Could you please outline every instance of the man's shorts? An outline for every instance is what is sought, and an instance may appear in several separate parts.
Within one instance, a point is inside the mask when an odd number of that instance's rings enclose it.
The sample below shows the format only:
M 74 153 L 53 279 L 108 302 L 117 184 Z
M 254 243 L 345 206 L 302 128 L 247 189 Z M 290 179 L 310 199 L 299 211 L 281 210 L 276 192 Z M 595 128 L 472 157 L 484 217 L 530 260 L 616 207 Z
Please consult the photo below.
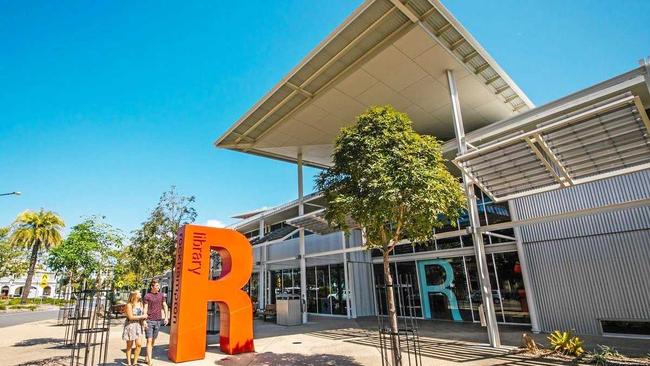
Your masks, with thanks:
M 160 328 L 161 324 L 161 320 L 147 320 L 147 325 L 145 333 L 146 335 L 146 339 L 157 338 Z

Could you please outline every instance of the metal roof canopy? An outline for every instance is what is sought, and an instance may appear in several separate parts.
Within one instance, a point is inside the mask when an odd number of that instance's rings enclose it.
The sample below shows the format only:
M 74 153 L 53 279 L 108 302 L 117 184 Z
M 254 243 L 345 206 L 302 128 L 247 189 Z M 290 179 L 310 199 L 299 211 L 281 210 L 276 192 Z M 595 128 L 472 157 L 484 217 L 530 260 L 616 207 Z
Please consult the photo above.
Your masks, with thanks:
M 331 164 L 332 143 L 340 128 L 353 123 L 356 116 L 372 105 L 390 104 L 409 114 L 417 131 L 444 139 L 454 137 L 444 69 L 456 70 L 464 102 L 462 106 L 466 129 L 470 131 L 530 109 L 534 105 L 500 67 L 438 0 L 367 0 L 295 68 L 215 142 L 216 146 L 288 161 L 296 161 L 297 151 L 302 151 L 305 165 L 325 167 Z
M 539 124 L 533 131 L 519 132 L 497 141 L 480 146 L 454 159 L 453 163 L 462 170 L 487 194 L 495 201 L 504 201 L 519 197 L 556 189 L 650 168 L 650 122 L 639 97 L 629 92 L 582 108 L 566 116 Z
M 229 226 L 231 228 L 241 232 L 245 232 L 258 229 L 260 220 L 264 220 L 268 225 L 280 222 L 284 222 L 289 219 L 298 216 L 298 212 L 299 200 L 295 200 L 273 207 L 267 209 L 252 216 L 249 216 L 244 219 Z M 326 204 L 324 197 L 320 192 L 316 192 L 304 196 L 304 201 L 303 201 L 305 212 L 308 213 L 322 209 Z
M 295 217 L 286 221 L 290 225 L 303 228 L 320 235 L 328 234 L 334 232 L 341 231 L 334 227 L 330 226 L 328 222 L 325 218 L 325 210 L 324 208 L 301 216 Z M 358 224 L 349 218 L 347 224 L 351 228 L 359 228 Z

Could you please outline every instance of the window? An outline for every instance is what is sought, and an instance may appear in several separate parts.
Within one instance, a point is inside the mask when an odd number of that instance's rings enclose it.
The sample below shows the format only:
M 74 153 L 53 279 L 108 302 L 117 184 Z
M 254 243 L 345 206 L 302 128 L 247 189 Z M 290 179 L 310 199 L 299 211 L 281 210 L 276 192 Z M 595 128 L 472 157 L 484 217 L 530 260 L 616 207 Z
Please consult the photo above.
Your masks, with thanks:
M 318 304 L 317 311 L 319 313 L 331 314 L 331 305 L 329 301 L 328 296 L 330 294 L 329 277 L 329 266 L 316 266 L 316 283 L 318 288 L 316 295 L 317 295 L 316 300 Z
M 414 249 L 412 244 L 408 243 L 406 244 L 396 245 L 391 254 L 394 255 L 406 254 L 410 254 L 413 253 Z
M 495 304 L 498 310 L 501 310 L 501 317 L 500 321 L 511 323 L 530 323 L 528 308 L 520 263 L 516 252 L 511 252 L 507 253 L 500 253 L 488 255 L 488 266 Z
M 451 237 L 453 238 L 436 239 L 436 242 L 437 250 L 443 250 L 447 249 L 460 248 L 461 246 L 461 242 L 460 237 Z
M 421 307 L 420 294 L 415 261 L 390 263 L 390 269 L 394 284 L 399 285 L 395 287 L 395 304 L 398 316 L 422 316 Z M 377 306 L 381 314 L 386 315 L 387 313 L 386 292 L 384 279 L 383 264 L 378 263 L 373 265 L 376 286 L 375 293 L 378 302 Z
M 306 267 L 307 297 L 307 311 L 311 313 L 318 313 L 318 287 L 316 281 L 316 267 Z
M 248 283 L 244 286 L 243 290 L 247 292 L 248 293 L 250 297 L 252 302 L 257 303 L 258 299 L 259 279 L 259 274 L 258 272 L 254 272 L 251 276 Z M 257 306 L 254 304 L 254 308 L 255 307 Z
M 395 263 L 396 271 L 396 281 L 401 287 L 401 298 L 398 298 L 397 307 L 398 305 L 398 315 L 407 316 L 415 316 L 420 317 L 422 316 L 419 286 L 415 261 L 410 261 L 408 262 L 399 262 Z
M 345 291 L 344 271 L 343 264 L 337 264 L 333 265 L 330 265 L 330 292 L 328 296 L 331 304 L 332 314 L 343 315 L 347 315 L 347 295 Z
M 255 238 L 255 237 L 259 236 L 259 229 L 258 229 L 244 233 L 244 236 L 249 239 L 251 238 Z
M 603 332 L 603 334 L 635 335 L 650 336 L 650 321 L 616 320 L 601 320 L 601 324 Z

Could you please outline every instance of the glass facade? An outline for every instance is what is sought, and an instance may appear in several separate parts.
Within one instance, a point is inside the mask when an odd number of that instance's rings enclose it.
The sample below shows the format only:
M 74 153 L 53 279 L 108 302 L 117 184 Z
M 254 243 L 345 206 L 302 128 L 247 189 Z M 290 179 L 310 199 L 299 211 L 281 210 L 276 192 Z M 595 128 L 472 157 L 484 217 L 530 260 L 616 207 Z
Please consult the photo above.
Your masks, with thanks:
M 311 313 L 341 315 L 347 315 L 347 296 L 343 264 L 334 264 L 330 265 L 306 267 L 307 294 L 307 311 Z M 300 295 L 300 270 L 297 268 L 272 271 L 268 271 L 269 281 L 267 289 L 267 293 L 271 294 L 269 302 L 273 304 L 276 300 L 276 295 L 281 294 L 293 294 Z
M 254 308 L 256 308 L 258 303 L 259 277 L 259 273 L 258 272 L 254 272 L 251 276 L 248 283 L 243 288 L 249 295 L 253 304 L 254 304 Z
M 306 268 L 307 286 L 307 306 L 308 312 L 322 314 L 347 315 L 347 296 L 343 264 L 333 264 L 331 265 L 315 266 Z
M 414 315 L 430 319 L 461 321 L 479 321 L 478 307 L 482 302 L 475 256 L 460 256 L 449 258 L 440 258 L 390 263 L 390 269 L 396 283 L 411 283 L 415 291 L 410 303 L 404 299 L 396 298 L 397 315 L 409 315 L 412 310 Z M 506 253 L 488 254 L 489 271 L 492 288 L 492 298 L 496 309 L 498 322 L 511 323 L 530 323 L 521 269 L 516 251 Z M 375 283 L 379 286 L 384 285 L 383 264 L 375 263 L 374 268 Z M 383 289 L 375 289 L 377 300 L 382 302 L 378 306 L 382 313 L 386 314 L 385 294 Z
M 400 291 L 395 300 L 396 309 L 399 316 L 413 316 L 431 319 L 479 322 L 478 310 L 483 300 L 481 294 L 476 261 L 471 248 L 474 244 L 471 236 L 459 231 L 460 235 L 447 238 L 436 238 L 414 246 L 409 244 L 397 246 L 391 254 L 390 270 Z M 492 286 L 492 299 L 496 309 L 498 321 L 508 323 L 530 323 L 520 264 L 516 252 L 487 254 L 488 269 Z M 306 268 L 306 303 L 308 312 L 316 314 L 347 315 L 347 295 L 343 264 L 335 264 L 311 266 Z M 281 293 L 300 295 L 300 270 L 296 268 L 267 271 L 266 296 L 268 303 L 275 303 L 277 295 Z M 488 225 L 511 221 L 508 203 L 494 203 L 478 189 L 479 197 L 478 207 L 481 224 Z M 376 262 L 373 266 L 377 310 L 386 315 L 385 288 L 379 288 L 384 284 L 383 265 Z M 492 231 L 483 237 L 486 246 L 505 243 L 515 244 L 513 229 Z M 457 231 L 469 225 L 468 216 L 460 216 L 454 226 L 449 223 L 433 232 L 438 233 Z M 253 299 L 257 301 L 257 285 L 259 278 L 255 276 L 248 285 Z M 371 255 L 376 258 L 381 257 L 380 250 L 372 250 Z M 494 252 L 511 248 L 507 246 L 493 247 Z M 416 259 L 408 260 L 412 254 L 419 254 Z
M 291 269 L 273 270 L 268 272 L 267 297 L 269 294 L 268 303 L 275 304 L 276 300 L 276 295 L 281 294 L 293 294 L 300 295 L 300 270 L 297 268 L 289 268 Z
M 415 245 L 405 244 L 395 247 L 391 255 L 398 255 L 441 250 L 445 250 L 469 247 L 473 247 L 473 241 L 471 235 L 460 235 L 449 238 L 435 239 L 422 243 L 419 243 Z M 481 225 L 488 225 L 511 221 L 510 214 L 507 202 L 496 203 L 491 201 L 489 197 L 482 192 L 477 188 L 476 192 L 479 196 L 478 205 L 479 216 Z M 513 229 L 503 229 L 503 230 L 492 231 L 492 235 L 483 235 L 485 245 L 510 242 L 514 242 L 514 233 Z M 469 226 L 469 220 L 467 214 L 463 214 L 457 221 L 454 227 L 449 222 L 441 228 L 434 230 L 434 234 L 454 231 L 465 228 Z M 374 257 L 382 257 L 381 251 L 377 250 L 373 250 L 371 254 Z
M 415 262 L 415 261 L 408 262 L 396 262 L 390 263 L 390 270 L 395 284 L 406 286 L 412 286 L 412 291 L 402 290 L 400 296 L 396 295 L 395 305 L 398 316 L 409 316 L 412 314 L 417 317 L 422 317 L 422 311 L 419 284 Z M 378 302 L 378 309 L 382 315 L 387 315 L 387 307 L 385 293 L 385 289 L 380 287 L 385 284 L 384 278 L 383 265 L 376 263 L 373 268 L 376 288 L 375 292 Z

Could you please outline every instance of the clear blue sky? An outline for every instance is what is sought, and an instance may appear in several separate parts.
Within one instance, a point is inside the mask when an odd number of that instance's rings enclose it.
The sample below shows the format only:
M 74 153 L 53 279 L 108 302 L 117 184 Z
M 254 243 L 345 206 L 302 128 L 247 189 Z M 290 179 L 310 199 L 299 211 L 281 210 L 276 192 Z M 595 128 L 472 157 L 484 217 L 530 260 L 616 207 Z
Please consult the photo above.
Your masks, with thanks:
M 287 201 L 296 197 L 296 170 L 294 165 L 214 148 L 212 143 L 347 16 L 358 5 L 359 1 L 283 1 L 123 2 L 29 2 L 0 0 L 0 191 L 23 191 L 20 197 L 0 197 L 0 225 L 9 224 L 21 210 L 44 208 L 59 212 L 71 227 L 84 215 L 99 214 L 107 216 L 107 220 L 128 233 L 144 220 L 162 192 L 175 184 L 181 193 L 197 195 L 198 223 L 216 220 L 231 224 L 230 214 Z M 444 3 L 529 96 L 538 105 L 635 67 L 639 58 L 650 55 L 649 1 L 507 1 L 449 0 Z M 311 171 L 306 175 L 307 188 L 311 187 Z

